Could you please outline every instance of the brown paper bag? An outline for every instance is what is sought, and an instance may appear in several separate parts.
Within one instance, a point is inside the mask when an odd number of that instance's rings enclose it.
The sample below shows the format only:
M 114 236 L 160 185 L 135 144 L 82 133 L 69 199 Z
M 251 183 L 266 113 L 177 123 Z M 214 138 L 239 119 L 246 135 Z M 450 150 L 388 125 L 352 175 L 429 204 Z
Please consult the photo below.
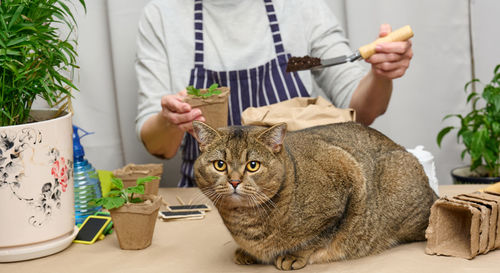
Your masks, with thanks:
M 253 107 L 248 108 L 242 113 L 241 120 L 243 125 L 271 126 L 278 123 L 285 122 L 289 131 L 299 130 L 305 128 L 334 123 L 351 121 L 355 121 L 355 111 L 352 109 L 341 109 L 334 106 L 328 101 L 322 97 L 310 98 L 297 97 L 289 100 L 267 106 L 257 108 Z
M 228 112 L 228 100 L 230 89 L 227 87 L 218 87 L 217 89 L 221 91 L 221 94 L 211 96 L 207 98 L 196 97 L 189 95 L 183 101 L 191 105 L 191 107 L 200 109 L 206 121 L 204 122 L 215 129 L 227 126 Z M 201 91 L 202 93 L 207 89 L 202 89 Z
M 136 185 L 136 179 L 149 176 L 157 176 L 161 178 L 163 171 L 163 164 L 134 164 L 132 163 L 127 165 L 120 169 L 113 170 L 113 174 L 116 178 L 120 178 L 123 182 L 125 188 Z M 157 195 L 159 187 L 160 182 L 159 178 L 146 183 L 145 186 L 145 194 Z

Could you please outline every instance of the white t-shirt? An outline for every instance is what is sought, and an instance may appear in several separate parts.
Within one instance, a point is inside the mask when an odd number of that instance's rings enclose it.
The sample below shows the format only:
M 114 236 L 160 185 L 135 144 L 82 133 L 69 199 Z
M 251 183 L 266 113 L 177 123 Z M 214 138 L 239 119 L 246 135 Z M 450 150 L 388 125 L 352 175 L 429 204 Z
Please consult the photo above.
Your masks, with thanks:
M 168 94 L 174 94 L 186 88 L 189 83 L 190 72 L 194 65 L 194 1 L 180 0 L 153 0 L 144 8 L 143 15 L 139 23 L 139 35 L 137 41 L 137 58 L 135 66 L 139 85 L 139 98 L 136 126 L 138 135 L 143 124 L 150 116 L 161 111 L 161 97 Z M 256 67 L 264 64 L 276 57 L 274 45 L 263 0 L 203 0 L 203 19 L 204 63 L 206 69 L 218 71 L 238 70 Z M 337 20 L 323 0 L 273 0 L 285 51 L 293 56 L 309 56 L 321 58 L 328 58 L 353 54 Z M 299 71 L 299 76 L 312 97 L 325 96 L 335 105 L 342 108 L 348 107 L 353 92 L 366 72 L 361 63 L 348 63 L 316 71 Z

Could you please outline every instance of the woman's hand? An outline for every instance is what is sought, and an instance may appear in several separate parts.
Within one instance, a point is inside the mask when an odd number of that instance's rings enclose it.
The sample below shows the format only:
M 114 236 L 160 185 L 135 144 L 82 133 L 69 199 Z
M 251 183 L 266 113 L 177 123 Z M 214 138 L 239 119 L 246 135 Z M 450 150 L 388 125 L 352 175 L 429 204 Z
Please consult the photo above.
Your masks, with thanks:
M 193 109 L 189 104 L 184 102 L 183 99 L 187 96 L 187 92 L 188 91 L 184 90 L 174 95 L 166 95 L 161 98 L 161 102 L 162 110 L 160 114 L 163 118 L 167 120 L 168 124 L 173 125 L 183 132 L 187 132 L 192 133 L 193 130 L 192 123 L 195 120 L 201 121 L 205 121 L 205 119 L 202 115 L 201 110 L 196 108 Z
M 366 61 L 372 65 L 372 70 L 375 75 L 384 78 L 392 80 L 403 76 L 408 68 L 413 54 L 411 40 L 406 40 L 408 41 L 382 43 L 376 46 L 376 53 L 366 60 Z M 379 37 L 383 37 L 389 34 L 392 30 L 390 25 L 386 24 L 382 24 L 380 27 Z

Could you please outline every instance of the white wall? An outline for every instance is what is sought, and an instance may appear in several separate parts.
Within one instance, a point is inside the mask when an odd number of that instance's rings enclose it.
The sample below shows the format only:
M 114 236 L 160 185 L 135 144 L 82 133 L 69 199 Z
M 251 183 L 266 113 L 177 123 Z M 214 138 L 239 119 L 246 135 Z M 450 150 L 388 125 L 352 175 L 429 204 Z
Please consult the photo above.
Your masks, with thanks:
M 450 184 L 449 172 L 454 166 L 468 164 L 459 160 L 461 148 L 452 136 L 446 138 L 440 150 L 435 143 L 436 133 L 446 124 L 441 122 L 442 117 L 449 113 L 461 112 L 466 109 L 463 86 L 471 77 L 468 13 L 468 0 L 422 0 L 418 1 L 404 0 L 326 0 L 345 28 L 354 49 L 376 38 L 380 23 L 390 23 L 394 28 L 410 24 L 415 32 L 413 40 L 414 57 L 410 68 L 404 77 L 395 81 L 393 97 L 388 112 L 372 125 L 407 148 L 422 144 L 435 155 L 439 182 L 443 184 Z M 163 185 L 175 186 L 178 179 L 179 158 L 163 162 L 148 154 L 139 142 L 134 131 L 134 120 L 136 113 L 136 94 L 137 87 L 133 65 L 135 56 L 135 38 L 137 31 L 137 22 L 143 6 L 149 0 L 89 0 L 87 14 L 79 13 L 79 32 L 80 76 L 77 83 L 81 91 L 76 94 L 74 102 L 75 112 L 74 123 L 86 129 L 97 133 L 82 139 L 88 158 L 97 168 L 111 170 L 130 163 L 164 162 L 166 167 L 163 179 Z M 500 0 L 472 0 L 474 49 L 477 76 L 489 81 L 494 64 L 500 63 L 500 53 L 497 49 L 500 42 L 496 26 L 500 25 L 500 19 L 496 14 L 500 9 Z

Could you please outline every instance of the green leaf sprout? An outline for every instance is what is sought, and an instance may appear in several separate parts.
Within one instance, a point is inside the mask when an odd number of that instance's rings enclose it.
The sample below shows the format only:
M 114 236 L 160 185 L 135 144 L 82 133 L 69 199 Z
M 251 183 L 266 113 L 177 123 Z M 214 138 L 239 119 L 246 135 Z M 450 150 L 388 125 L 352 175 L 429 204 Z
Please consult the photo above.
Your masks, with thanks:
M 101 198 L 93 199 L 88 203 L 98 206 L 102 206 L 108 210 L 118 208 L 122 206 L 127 203 L 140 203 L 144 201 L 138 197 L 134 197 L 134 194 L 144 194 L 145 187 L 145 183 L 155 180 L 159 179 L 159 177 L 153 176 L 147 176 L 149 177 L 138 178 L 136 182 L 136 186 L 125 188 L 122 180 L 118 178 L 111 178 L 112 184 L 117 188 L 109 191 L 107 196 Z
M 209 88 L 205 90 L 201 90 L 196 88 L 193 86 L 189 86 L 186 88 L 187 92 L 187 94 L 192 96 L 204 98 L 212 97 L 210 96 L 221 94 L 221 92 L 218 88 L 218 84 L 217 83 L 213 83 Z

